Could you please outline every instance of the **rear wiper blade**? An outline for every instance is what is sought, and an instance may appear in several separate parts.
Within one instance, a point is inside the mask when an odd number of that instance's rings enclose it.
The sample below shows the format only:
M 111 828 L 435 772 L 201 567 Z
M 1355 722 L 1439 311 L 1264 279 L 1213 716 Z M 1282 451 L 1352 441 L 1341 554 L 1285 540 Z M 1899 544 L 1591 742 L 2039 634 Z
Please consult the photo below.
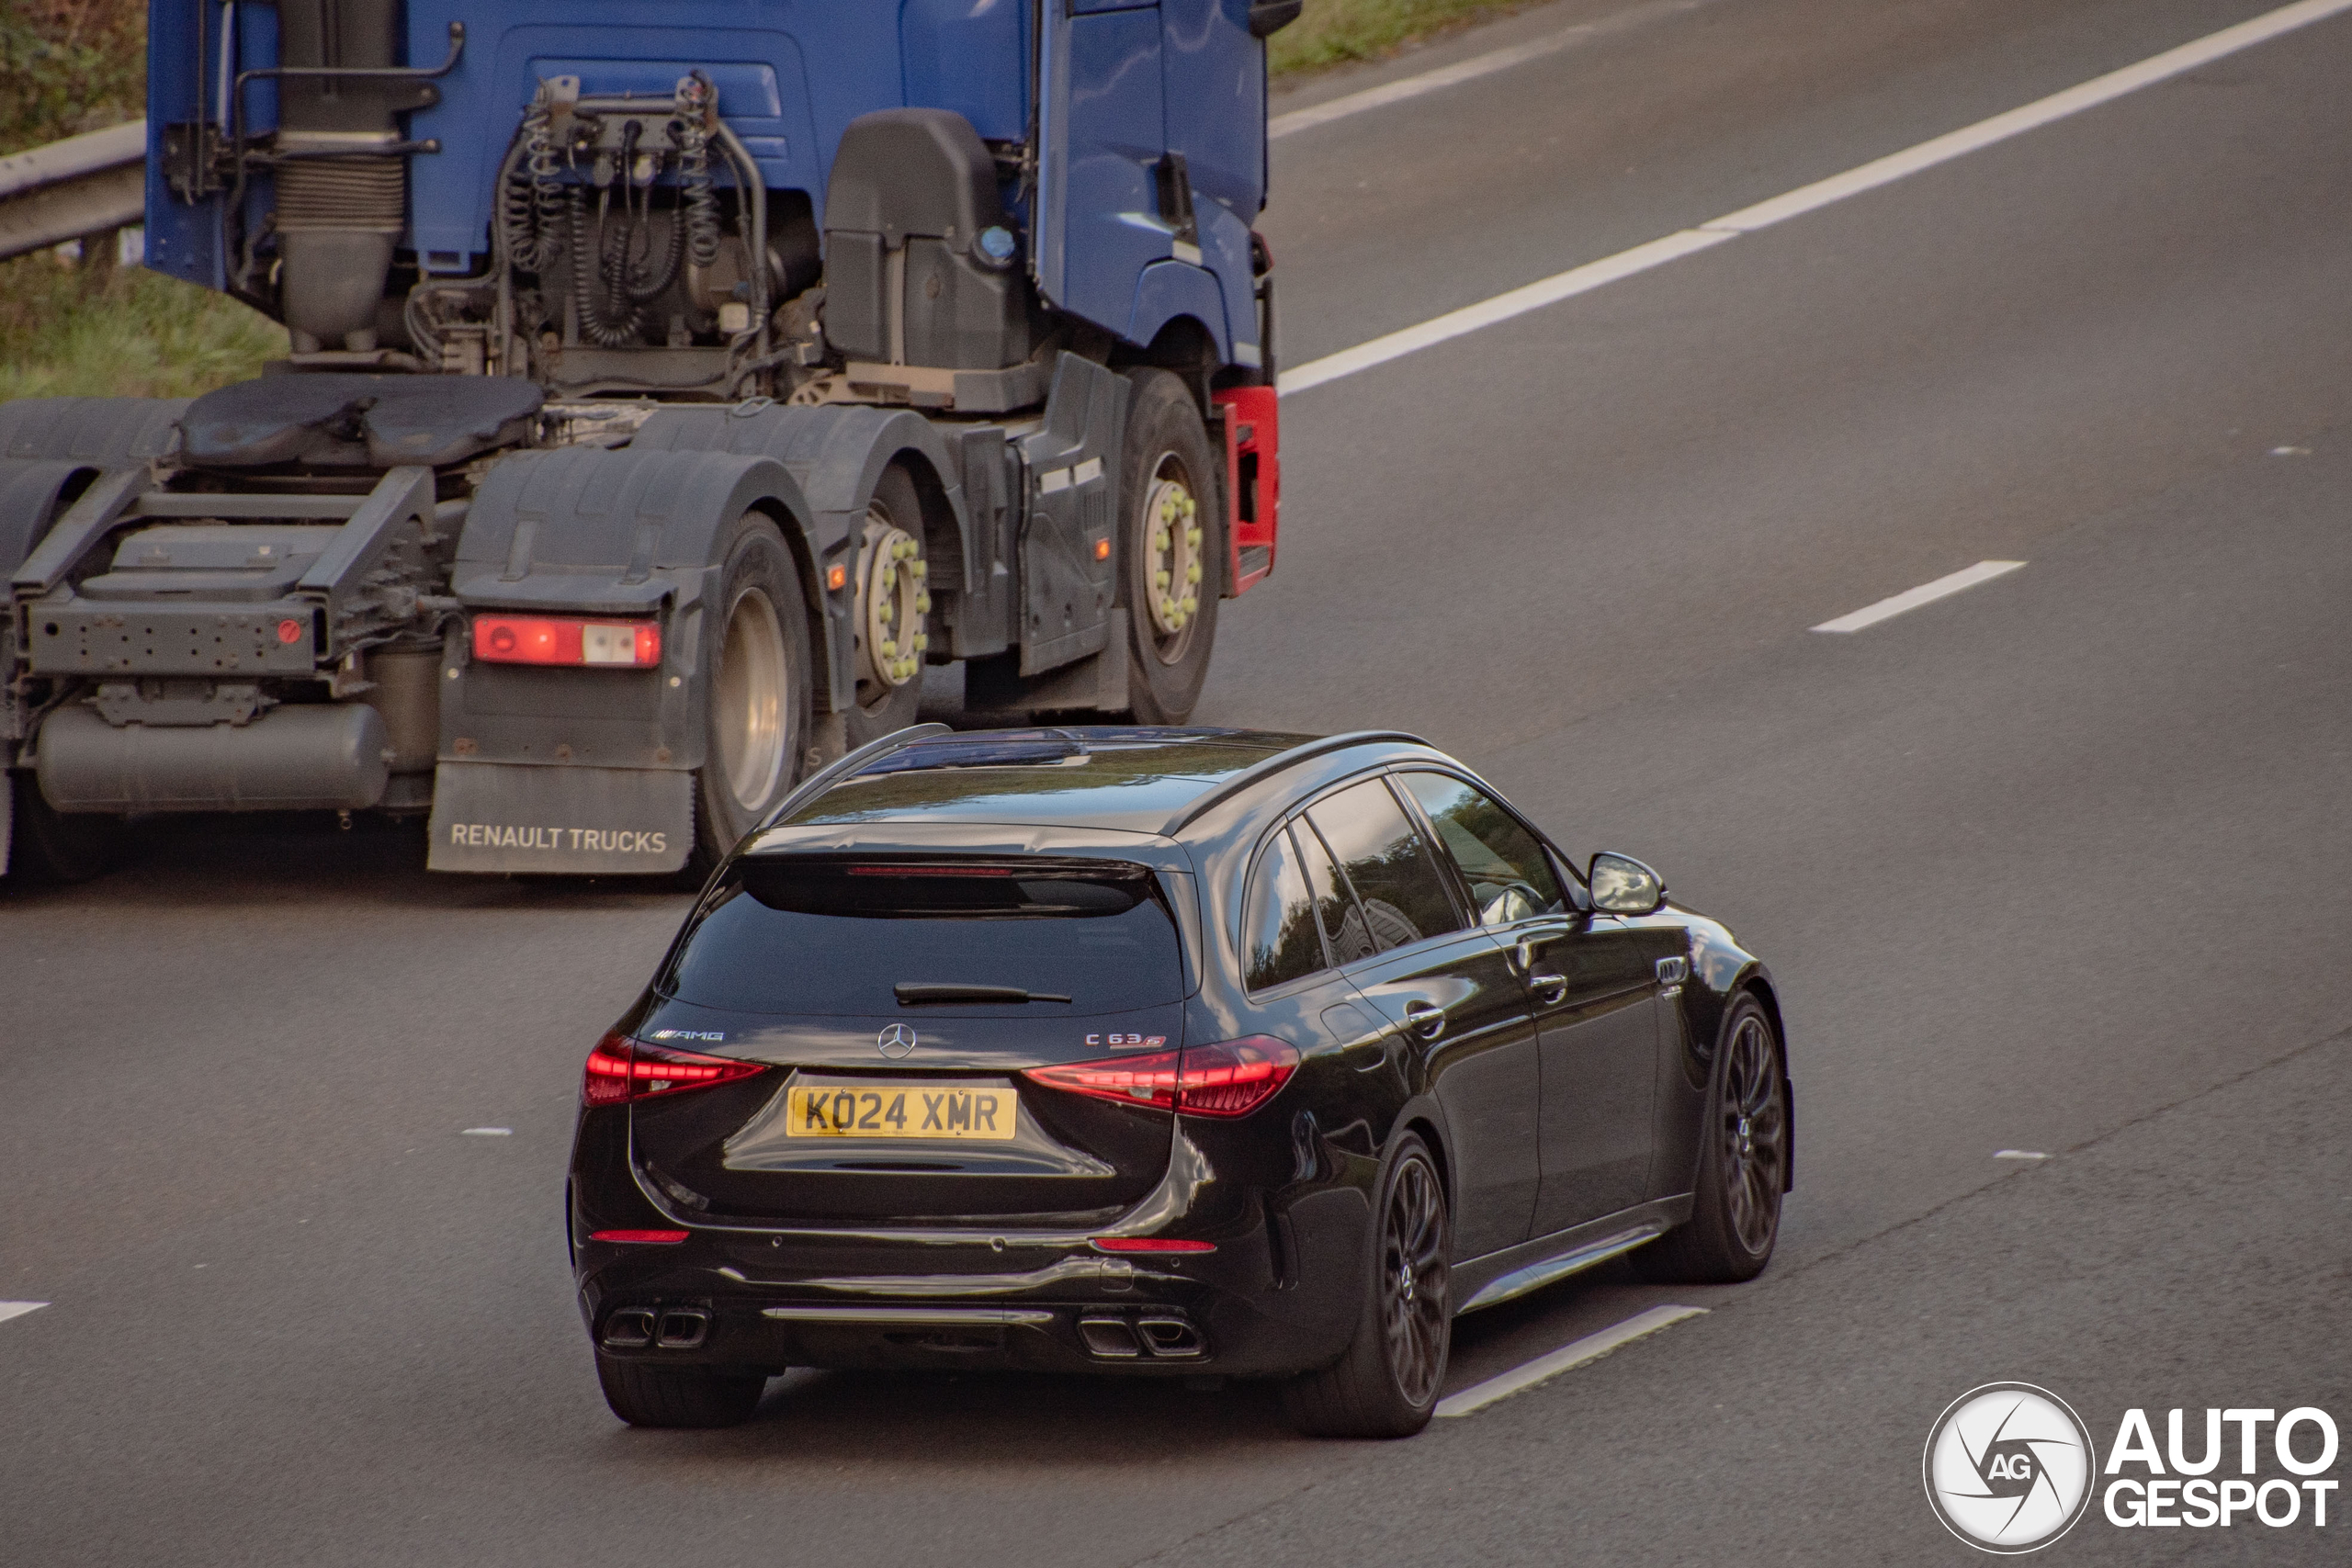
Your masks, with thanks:
M 1030 991 L 1020 987 L 974 984 L 899 982 L 893 987 L 895 998 L 902 1005 L 978 1002 L 982 1003 L 1071 1002 L 1070 996 Z

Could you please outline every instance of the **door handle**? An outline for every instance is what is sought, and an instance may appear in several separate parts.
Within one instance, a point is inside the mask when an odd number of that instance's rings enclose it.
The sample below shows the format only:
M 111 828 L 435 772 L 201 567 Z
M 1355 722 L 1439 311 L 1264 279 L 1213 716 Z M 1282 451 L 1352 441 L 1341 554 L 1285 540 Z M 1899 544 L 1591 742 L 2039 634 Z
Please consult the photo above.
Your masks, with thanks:
M 1527 982 L 1531 988 L 1543 993 L 1543 1000 L 1548 1005 L 1556 1005 L 1564 999 L 1569 987 L 1569 982 L 1566 976 L 1555 974 L 1537 974 L 1529 976 Z
M 1442 1006 L 1419 998 L 1407 1000 L 1403 1008 L 1406 1024 L 1425 1040 L 1435 1040 L 1442 1034 L 1446 1023 L 1445 1011 Z

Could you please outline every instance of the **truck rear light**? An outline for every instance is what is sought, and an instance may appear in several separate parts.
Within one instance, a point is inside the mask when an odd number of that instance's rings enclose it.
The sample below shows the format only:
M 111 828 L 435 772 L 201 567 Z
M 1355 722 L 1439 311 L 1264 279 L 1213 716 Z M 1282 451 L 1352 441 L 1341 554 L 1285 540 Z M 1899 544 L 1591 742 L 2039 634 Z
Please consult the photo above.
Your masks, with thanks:
M 1251 1037 L 1159 1053 L 1029 1069 L 1022 1076 L 1042 1086 L 1121 1103 L 1147 1105 L 1207 1117 L 1230 1118 L 1245 1115 L 1277 1092 L 1297 1066 L 1300 1053 L 1288 1043 L 1267 1036 Z
M 475 658 L 488 662 L 620 668 L 649 668 L 660 665 L 662 653 L 659 623 L 649 621 L 624 622 L 486 615 L 477 617 L 472 624 L 472 651 Z
M 584 1066 L 582 1102 L 590 1107 L 610 1106 L 738 1080 L 767 1071 L 766 1065 L 657 1047 L 616 1034 L 608 1034 L 591 1052 Z

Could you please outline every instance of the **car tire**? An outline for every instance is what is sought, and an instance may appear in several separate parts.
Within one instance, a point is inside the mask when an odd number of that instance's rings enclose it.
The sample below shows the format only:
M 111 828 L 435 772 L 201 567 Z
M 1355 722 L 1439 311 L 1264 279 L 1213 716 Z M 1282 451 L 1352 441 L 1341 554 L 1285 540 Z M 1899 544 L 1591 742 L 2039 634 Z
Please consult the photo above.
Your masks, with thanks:
M 676 1429 L 716 1428 L 740 1425 L 753 1414 L 766 1384 L 764 1376 L 730 1376 L 699 1366 L 664 1366 L 597 1355 L 598 1378 L 606 1402 L 615 1416 L 633 1427 Z
M 697 861 L 713 865 L 784 798 L 797 780 L 810 728 L 812 664 L 808 613 L 797 568 L 774 522 L 753 511 L 743 516 L 723 562 L 718 596 L 706 608 L 702 660 L 705 694 L 705 753 L 695 786 Z
M 1372 1221 L 1372 1265 L 1355 1332 L 1347 1349 L 1333 1365 L 1295 1377 L 1283 1387 L 1283 1410 L 1295 1427 L 1306 1437 L 1396 1439 L 1419 1433 L 1431 1418 L 1444 1377 L 1451 1336 L 1450 1214 L 1434 1158 L 1418 1134 L 1400 1135 L 1383 1172 Z
M 129 857 L 133 844 L 132 829 L 120 817 L 57 812 L 41 795 L 35 773 L 18 771 L 6 775 L 11 796 L 6 817 L 8 838 L 6 858 L 7 881 L 20 885 L 65 886 L 92 880 L 118 867 Z
M 1789 1119 L 1781 1043 L 1768 1012 L 1753 995 L 1741 994 L 1726 1015 L 1713 1068 L 1702 1135 L 1691 1217 L 1687 1223 L 1632 1254 L 1629 1261 L 1644 1278 L 1662 1283 L 1735 1283 L 1755 1279 L 1769 1264 L 1775 1244 L 1788 1164 Z
M 1223 581 L 1219 472 L 1200 411 L 1181 378 L 1165 369 L 1145 368 L 1129 372 L 1131 393 L 1124 437 L 1119 503 L 1121 567 L 1116 603 L 1128 613 L 1129 703 L 1136 721 L 1152 725 L 1182 725 L 1190 718 L 1207 676 Z
M 853 750 L 916 722 L 923 687 L 922 651 L 916 651 L 917 671 L 896 686 L 868 671 L 866 604 L 869 574 L 883 563 L 860 560 L 856 579 L 857 603 L 854 616 L 854 698 L 844 716 L 845 747 Z M 907 470 L 894 464 L 883 471 L 869 504 L 865 525 L 867 534 L 879 537 L 899 531 L 920 545 L 926 538 L 921 500 Z M 889 563 L 903 570 L 903 563 Z

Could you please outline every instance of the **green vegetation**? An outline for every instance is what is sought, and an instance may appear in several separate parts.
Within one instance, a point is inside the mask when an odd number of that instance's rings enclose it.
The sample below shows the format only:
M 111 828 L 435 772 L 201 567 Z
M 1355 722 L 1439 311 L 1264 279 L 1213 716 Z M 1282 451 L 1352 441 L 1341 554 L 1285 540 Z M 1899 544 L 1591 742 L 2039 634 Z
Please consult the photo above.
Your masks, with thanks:
M 1306 0 L 1301 17 L 1269 40 L 1269 69 L 1278 79 L 1346 62 L 1378 59 L 1430 35 L 1521 8 L 1525 0 Z
M 256 374 L 262 362 L 288 349 L 283 329 L 227 297 L 139 268 L 74 267 L 43 253 L 0 264 L 0 398 L 74 395 L 186 396 Z M 0 0 L 0 154 L 138 118 L 143 111 L 146 0 Z M 1291 77 L 1343 62 L 1376 59 L 1420 38 L 1516 7 L 1520 0 L 1307 0 L 1302 17 L 1270 40 L 1269 64 L 1276 77 Z

